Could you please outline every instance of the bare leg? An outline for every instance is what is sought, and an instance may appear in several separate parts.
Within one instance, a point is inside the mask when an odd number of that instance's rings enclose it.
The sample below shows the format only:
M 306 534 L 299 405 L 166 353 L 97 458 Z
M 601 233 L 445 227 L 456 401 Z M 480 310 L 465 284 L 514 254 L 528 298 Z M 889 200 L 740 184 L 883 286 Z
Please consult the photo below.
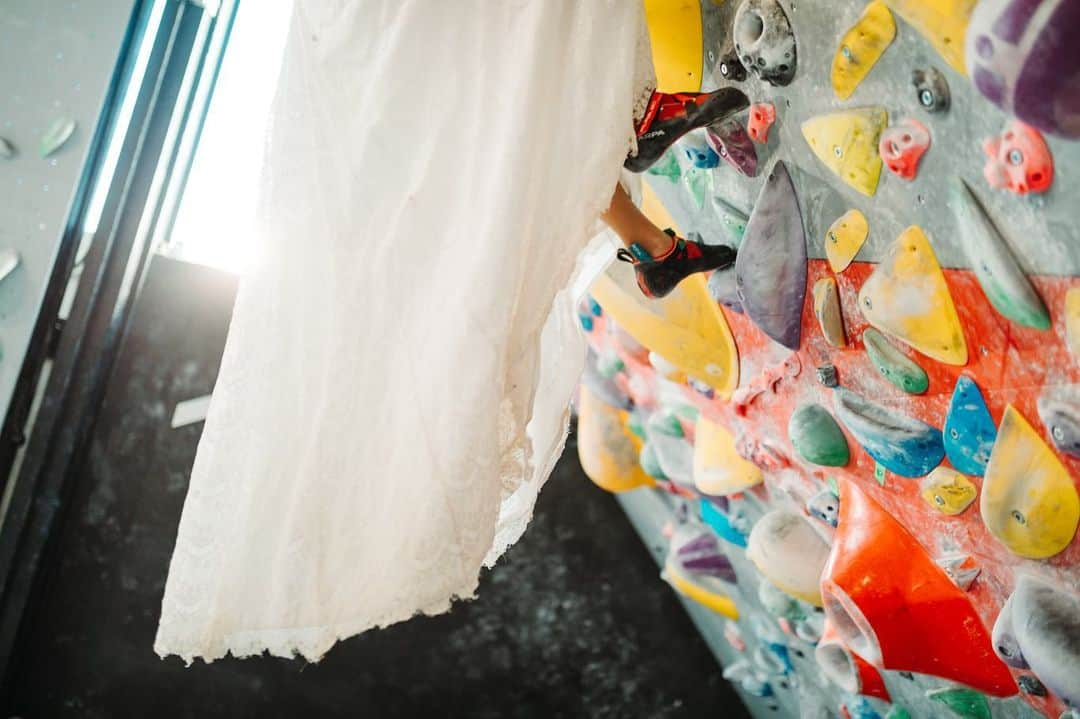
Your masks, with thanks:
M 649 220 L 633 203 L 621 185 L 617 184 L 608 210 L 601 216 L 604 221 L 620 238 L 626 246 L 636 243 L 640 245 L 653 257 L 662 257 L 673 247 L 674 240 Z

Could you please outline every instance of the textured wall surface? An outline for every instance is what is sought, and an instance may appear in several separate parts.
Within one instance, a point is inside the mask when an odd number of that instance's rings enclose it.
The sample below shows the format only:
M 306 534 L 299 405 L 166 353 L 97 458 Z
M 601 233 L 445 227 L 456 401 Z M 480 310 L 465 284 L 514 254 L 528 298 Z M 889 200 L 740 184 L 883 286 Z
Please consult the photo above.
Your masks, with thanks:
M 16 147 L 15 157 L 0 160 L 0 248 L 15 248 L 23 258 L 20 267 L 0 284 L 0 417 L 6 412 L 68 216 L 71 202 L 102 107 L 103 99 L 114 68 L 133 5 L 133 0 L 8 0 L 0 5 L 0 126 L 0 136 Z M 57 120 L 72 119 L 78 126 L 68 142 L 46 159 L 39 155 L 41 138 Z

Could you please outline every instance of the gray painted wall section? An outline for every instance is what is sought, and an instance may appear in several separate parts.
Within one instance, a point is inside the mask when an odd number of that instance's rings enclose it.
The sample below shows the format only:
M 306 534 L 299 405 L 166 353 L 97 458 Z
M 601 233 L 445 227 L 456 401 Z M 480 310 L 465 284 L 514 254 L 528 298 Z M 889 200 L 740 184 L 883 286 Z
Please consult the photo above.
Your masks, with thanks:
M 6 413 L 56 255 L 74 195 L 135 0 L 0 0 L 0 136 L 17 146 L 17 156 L 0 163 L 0 248 L 15 247 L 23 258 L 20 267 L 0 284 L 0 417 Z M 41 137 L 60 116 L 73 119 L 79 124 L 71 140 L 49 159 L 42 159 L 37 152 Z

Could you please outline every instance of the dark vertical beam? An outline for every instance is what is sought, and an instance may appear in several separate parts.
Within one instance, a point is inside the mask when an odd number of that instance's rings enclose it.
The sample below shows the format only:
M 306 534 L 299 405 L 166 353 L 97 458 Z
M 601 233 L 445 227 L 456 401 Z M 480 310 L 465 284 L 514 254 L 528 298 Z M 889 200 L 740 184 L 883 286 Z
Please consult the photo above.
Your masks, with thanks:
M 86 258 L 72 310 L 58 338 L 52 370 L 12 492 L 12 499 L 0 531 L 0 703 L 6 698 L 19 639 L 33 619 L 33 598 L 49 580 L 47 556 L 54 529 L 62 521 L 72 470 L 86 456 L 86 447 L 134 298 L 149 249 L 143 221 L 149 207 L 154 213 L 158 200 L 150 195 L 161 155 L 172 151 L 165 145 L 181 86 L 198 35 L 203 9 L 187 3 L 168 2 L 157 35 L 146 40 L 153 43 L 145 78 L 141 85 L 99 225 Z M 67 251 L 53 274 L 57 282 L 55 304 L 43 318 L 52 325 L 71 269 L 87 205 L 85 197 L 70 224 L 71 237 L 65 237 Z M 117 75 L 128 76 L 138 50 L 140 29 L 145 27 L 154 2 L 139 2 L 122 57 L 123 70 Z M 13 433 L 17 432 L 26 414 L 7 421 Z M 43 352 L 27 359 L 28 363 L 45 361 Z M 110 95 L 115 110 L 119 94 Z M 91 156 L 100 164 L 100 152 Z

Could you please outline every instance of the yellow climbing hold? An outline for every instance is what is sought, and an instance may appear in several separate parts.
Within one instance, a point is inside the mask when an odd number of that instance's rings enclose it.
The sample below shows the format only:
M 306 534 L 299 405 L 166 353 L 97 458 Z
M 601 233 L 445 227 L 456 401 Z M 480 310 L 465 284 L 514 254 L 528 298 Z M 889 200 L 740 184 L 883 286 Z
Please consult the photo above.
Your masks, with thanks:
M 731 619 L 738 619 L 739 615 L 735 602 L 727 595 L 700 587 L 684 578 L 673 565 L 669 563 L 665 566 L 663 577 L 674 589 L 684 596 L 718 613 Z
M 695 428 L 694 437 L 693 475 L 696 488 L 704 494 L 712 496 L 725 496 L 746 490 L 763 482 L 763 474 L 757 466 L 741 457 L 736 450 L 734 438 L 728 430 L 718 423 L 699 415 Z
M 977 0 L 886 0 L 887 4 L 910 25 L 927 39 L 934 48 L 956 72 L 966 77 L 964 54 L 965 36 L 969 20 Z
M 967 363 L 967 348 L 960 322 L 941 268 L 926 236 L 918 226 L 910 226 L 898 237 L 886 256 L 863 285 L 859 294 L 859 308 L 870 324 L 906 343 L 923 354 L 946 364 L 961 366 Z
M 1075 359 L 1080 360 L 1080 286 L 1070 288 L 1065 294 L 1065 328 L 1067 344 Z
M 654 486 L 654 481 L 641 469 L 638 458 L 643 443 L 628 427 L 628 414 L 604 402 L 595 396 L 585 385 L 581 385 L 578 406 L 577 442 L 580 462 L 587 476 L 597 485 L 609 492 L 620 492 L 635 489 L 642 486 Z
M 1022 557 L 1041 559 L 1058 554 L 1070 544 L 1080 521 L 1080 498 L 1070 475 L 1055 454 L 1026 420 L 1013 406 L 1009 404 L 1004 413 L 983 481 L 980 508 L 983 520 L 989 531 L 1013 553 Z
M 684 279 L 671 294 L 659 300 L 646 300 L 635 285 L 631 271 L 620 263 L 616 263 L 608 271 L 612 273 L 623 272 L 618 283 L 610 274 L 601 274 L 590 290 L 593 297 L 616 322 L 640 343 L 676 366 L 686 374 L 709 385 L 723 399 L 729 399 L 739 382 L 739 360 L 734 338 L 718 304 L 708 292 L 706 275 L 699 273 Z M 672 218 L 647 183 L 643 183 L 643 211 L 657 226 L 677 229 Z
M 880 0 L 876 0 L 867 5 L 861 17 L 843 36 L 833 60 L 831 80 L 836 97 L 842 100 L 848 99 L 894 39 L 896 32 L 896 25 L 891 13 L 885 3 Z
M 920 484 L 920 494 L 930 507 L 946 515 L 957 515 L 964 511 L 977 497 L 977 487 L 964 475 L 951 467 L 937 466 Z
M 846 341 L 838 288 L 835 278 L 828 276 L 817 280 L 812 289 L 813 303 L 813 310 L 826 341 L 832 346 L 838 348 L 846 348 Z
M 657 89 L 661 92 L 698 92 L 701 88 L 703 65 L 703 45 L 701 8 L 698 0 L 644 0 L 645 17 L 648 28 L 657 83 Z
M 882 166 L 878 150 L 880 135 L 889 122 L 887 112 L 878 106 L 848 110 L 813 117 L 802 124 L 801 128 L 804 137 L 817 157 L 833 172 L 849 185 L 867 196 L 871 196 L 875 193 Z
M 825 241 L 825 250 L 828 261 L 833 271 L 839 273 L 848 267 L 858 253 L 868 236 L 869 228 L 867 219 L 863 213 L 856 209 L 851 209 L 831 224 L 826 234 Z

